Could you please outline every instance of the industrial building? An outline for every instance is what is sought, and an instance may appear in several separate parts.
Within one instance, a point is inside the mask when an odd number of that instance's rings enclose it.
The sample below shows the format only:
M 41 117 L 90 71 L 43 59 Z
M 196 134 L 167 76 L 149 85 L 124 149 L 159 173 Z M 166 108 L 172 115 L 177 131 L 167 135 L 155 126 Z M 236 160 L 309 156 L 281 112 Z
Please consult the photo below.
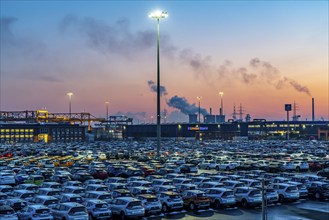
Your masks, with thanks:
M 237 138 L 258 139 L 286 139 L 289 130 L 289 137 L 292 139 L 308 139 L 313 138 L 325 140 L 328 140 L 329 126 L 329 121 L 295 121 L 288 124 L 287 121 L 273 121 L 260 120 L 256 120 L 249 122 L 240 122 L 212 123 L 193 123 L 171 124 L 161 124 L 161 136 L 164 138 L 194 138 L 199 140 L 214 139 L 218 139 L 229 140 Z M 141 124 L 139 125 L 127 125 L 123 131 L 123 138 L 134 138 L 138 139 L 145 138 L 156 138 L 156 124 Z

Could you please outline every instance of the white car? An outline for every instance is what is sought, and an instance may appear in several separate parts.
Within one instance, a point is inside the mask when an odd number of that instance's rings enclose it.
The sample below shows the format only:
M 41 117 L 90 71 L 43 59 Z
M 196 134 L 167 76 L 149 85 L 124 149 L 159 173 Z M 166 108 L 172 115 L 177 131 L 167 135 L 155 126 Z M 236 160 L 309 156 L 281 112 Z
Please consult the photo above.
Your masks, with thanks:
M 112 212 L 109 208 L 109 205 L 104 201 L 96 199 L 92 199 L 90 200 L 89 200 L 84 203 L 91 218 L 92 219 L 107 219 L 111 218 L 112 214 Z
M 18 215 L 20 220 L 50 220 L 54 219 L 50 209 L 48 207 L 41 205 L 31 205 L 24 208 L 20 211 L 18 211 Z
M 124 219 L 127 217 L 143 217 L 145 214 L 145 210 L 140 200 L 132 197 L 118 197 L 120 198 L 113 199 L 110 203 L 109 205 L 113 215 L 118 215 L 122 218 L 120 219 Z
M 162 205 L 162 210 L 163 212 L 167 212 L 170 210 L 176 210 L 180 211 L 183 210 L 183 200 L 181 196 L 178 193 L 174 192 L 170 192 L 166 191 L 168 192 L 162 192 L 158 197 Z
M 15 177 L 13 174 L 7 173 L 2 173 L 4 172 L 0 173 L 0 185 L 14 185 L 16 184 Z
M 147 194 L 142 194 L 135 197 L 141 201 L 145 209 L 145 213 L 146 215 L 150 215 L 154 214 L 156 215 L 161 214 L 162 208 L 162 206 L 160 202 L 156 196 L 155 195 Z
M 69 220 L 88 220 L 89 218 L 87 210 L 84 206 L 78 203 L 72 202 L 68 202 L 70 203 L 64 203 L 58 204 L 50 210 L 53 212 L 54 219 L 58 219 L 60 220 L 64 219 Z

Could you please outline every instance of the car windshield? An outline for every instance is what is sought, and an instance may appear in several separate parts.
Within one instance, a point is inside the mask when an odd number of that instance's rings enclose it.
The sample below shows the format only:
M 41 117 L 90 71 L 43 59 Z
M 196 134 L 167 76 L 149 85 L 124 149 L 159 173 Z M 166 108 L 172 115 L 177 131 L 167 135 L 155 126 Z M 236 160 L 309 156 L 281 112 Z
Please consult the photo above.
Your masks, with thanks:
M 233 192 L 231 191 L 227 191 L 225 192 L 224 192 L 222 196 L 225 197 L 233 196 Z
M 23 198 L 30 198 L 34 196 L 32 193 L 27 193 L 25 194 L 24 194 L 20 197 Z
M 47 206 L 48 205 L 55 204 L 58 202 L 55 200 L 47 200 L 47 201 L 43 204 Z
M 296 191 L 298 190 L 296 186 L 289 186 L 286 190 L 287 192 L 291 192 Z
M 73 197 L 69 200 L 72 202 L 81 202 L 82 200 L 82 198 L 80 197 Z
M 254 190 L 252 191 L 251 191 L 249 195 L 252 196 L 260 196 L 261 195 L 260 190 Z
M 158 201 L 157 198 L 147 198 L 147 202 L 157 202 Z
M 54 191 L 51 192 L 50 191 L 48 195 L 52 196 L 56 195 L 60 195 L 60 192 Z
M 50 209 L 38 209 L 37 211 L 36 209 L 36 213 L 41 214 L 43 214 L 50 213 Z
M 6 209 L 4 210 L 0 210 L 0 214 L 3 215 L 7 215 L 16 213 L 15 212 L 15 211 L 10 209 Z
M 97 188 L 96 192 L 97 191 L 107 191 L 107 187 L 101 187 Z
M 107 204 L 103 203 L 104 204 L 96 204 L 95 207 L 98 208 L 107 208 L 108 207 Z
M 100 200 L 109 199 L 111 198 L 110 195 L 103 195 L 99 196 L 99 198 Z
M 83 207 L 73 207 L 70 212 L 71 213 L 86 212 L 86 209 Z
M 170 198 L 173 199 L 180 199 L 180 196 L 178 195 L 170 195 Z
M 141 201 L 133 201 L 132 203 L 131 201 L 127 207 L 129 208 L 137 206 L 141 206 Z
M 329 184 L 324 184 L 323 183 L 322 188 L 327 189 L 329 189 Z
M 195 196 L 200 197 L 205 197 L 207 195 L 204 193 L 199 193 Z

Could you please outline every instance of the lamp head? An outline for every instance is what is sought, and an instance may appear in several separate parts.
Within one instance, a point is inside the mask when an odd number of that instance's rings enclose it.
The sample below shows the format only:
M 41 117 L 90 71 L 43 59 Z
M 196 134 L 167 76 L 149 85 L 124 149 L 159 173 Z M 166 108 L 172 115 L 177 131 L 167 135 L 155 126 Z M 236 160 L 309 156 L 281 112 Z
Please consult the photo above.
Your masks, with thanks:
M 151 12 L 149 15 L 150 18 L 160 19 L 168 17 L 168 13 L 166 11 L 162 11 L 158 10 L 157 11 Z

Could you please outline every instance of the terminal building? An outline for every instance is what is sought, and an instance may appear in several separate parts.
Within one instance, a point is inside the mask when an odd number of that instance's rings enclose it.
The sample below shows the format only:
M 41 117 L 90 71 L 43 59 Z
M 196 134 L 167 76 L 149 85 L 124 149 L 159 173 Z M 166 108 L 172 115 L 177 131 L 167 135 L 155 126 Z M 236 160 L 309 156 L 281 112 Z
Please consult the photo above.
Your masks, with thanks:
M 287 139 L 288 137 L 291 139 L 310 139 L 329 140 L 329 121 L 295 121 L 288 124 L 287 121 L 273 121 L 260 120 L 256 120 L 249 122 L 234 122 L 234 121 L 223 123 L 193 123 L 171 124 L 161 124 L 161 136 L 164 138 L 194 138 L 200 140 L 215 139 L 232 140 L 237 138 L 252 139 Z M 157 138 L 156 129 L 156 124 L 150 124 L 146 125 L 142 124 L 140 125 L 130 125 L 126 126 L 123 132 L 123 138 L 134 138 L 138 139 L 147 138 Z

